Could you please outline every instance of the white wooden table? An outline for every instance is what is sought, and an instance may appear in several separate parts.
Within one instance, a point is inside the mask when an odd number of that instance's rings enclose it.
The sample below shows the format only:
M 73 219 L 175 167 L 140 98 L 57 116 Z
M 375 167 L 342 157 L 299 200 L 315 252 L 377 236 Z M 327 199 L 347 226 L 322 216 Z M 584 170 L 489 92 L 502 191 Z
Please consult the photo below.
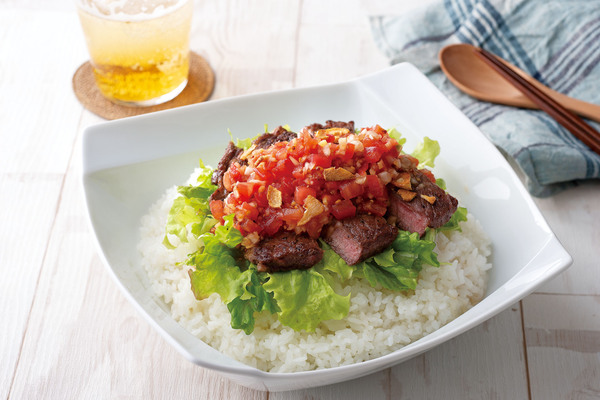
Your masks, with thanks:
M 158 398 L 243 399 L 507 399 L 600 399 L 600 269 L 598 245 L 600 241 L 600 184 L 598 180 L 548 199 L 536 200 L 546 218 L 575 261 L 571 268 L 538 291 L 482 325 L 421 356 L 390 369 L 347 383 L 301 391 L 278 393 L 252 391 L 226 381 L 214 373 L 191 364 L 170 347 L 137 313 L 117 288 L 97 256 L 85 218 L 80 183 L 80 142 L 83 129 L 102 120 L 81 107 L 71 91 L 71 79 L 75 69 L 88 58 L 72 1 L 1 0 L 0 13 L 0 399 Z M 385 68 L 388 62 L 373 45 L 367 15 L 404 12 L 420 1 L 318 0 L 197 0 L 191 48 L 205 57 L 215 70 L 217 83 L 212 99 L 251 93 L 341 81 Z

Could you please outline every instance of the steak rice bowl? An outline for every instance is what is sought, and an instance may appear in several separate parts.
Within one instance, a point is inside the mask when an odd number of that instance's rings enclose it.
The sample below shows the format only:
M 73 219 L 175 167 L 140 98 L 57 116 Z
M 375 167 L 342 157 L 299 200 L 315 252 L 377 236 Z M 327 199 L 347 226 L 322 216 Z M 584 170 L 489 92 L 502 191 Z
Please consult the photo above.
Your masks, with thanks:
M 355 129 L 353 121 L 308 125 L 297 133 L 284 126 L 245 141 L 230 142 L 215 170 L 201 163 L 183 186 L 170 187 L 142 219 L 139 249 L 154 292 L 169 305 L 173 318 L 195 336 L 226 355 L 255 368 L 272 372 L 293 372 L 335 367 L 377 358 L 412 343 L 455 319 L 482 299 L 486 289 L 491 243 L 475 218 L 445 188 L 445 184 L 429 170 L 440 150 L 436 142 L 427 138 L 410 155 L 403 152 L 404 139 L 393 129 L 387 130 L 377 126 Z

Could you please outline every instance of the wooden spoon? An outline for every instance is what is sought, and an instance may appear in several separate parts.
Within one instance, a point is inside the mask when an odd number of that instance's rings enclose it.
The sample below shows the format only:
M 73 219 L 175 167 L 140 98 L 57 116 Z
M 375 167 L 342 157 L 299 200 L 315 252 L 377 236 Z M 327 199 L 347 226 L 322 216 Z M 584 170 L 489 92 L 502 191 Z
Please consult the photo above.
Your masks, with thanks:
M 475 54 L 475 47 L 469 44 L 457 44 L 444 47 L 439 54 L 439 60 L 442 69 L 450 81 L 462 91 L 478 99 L 490 102 L 525 108 L 538 109 L 540 108 L 526 97 L 490 67 Z M 587 118 L 600 122 L 600 106 L 575 99 L 557 92 L 540 83 L 520 69 L 504 60 L 500 60 L 524 78 L 571 111 Z

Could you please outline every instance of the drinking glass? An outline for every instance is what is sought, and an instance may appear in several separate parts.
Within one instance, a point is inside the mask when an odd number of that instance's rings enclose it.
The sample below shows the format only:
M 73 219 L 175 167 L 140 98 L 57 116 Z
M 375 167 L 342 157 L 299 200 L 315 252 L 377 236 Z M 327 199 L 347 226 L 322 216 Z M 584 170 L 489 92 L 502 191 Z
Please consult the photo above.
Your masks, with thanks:
M 96 84 L 102 94 L 115 103 L 133 106 L 148 106 L 163 103 L 176 97 L 185 87 L 188 81 L 189 63 L 189 36 L 192 16 L 193 0 L 76 0 L 80 20 L 91 60 Z

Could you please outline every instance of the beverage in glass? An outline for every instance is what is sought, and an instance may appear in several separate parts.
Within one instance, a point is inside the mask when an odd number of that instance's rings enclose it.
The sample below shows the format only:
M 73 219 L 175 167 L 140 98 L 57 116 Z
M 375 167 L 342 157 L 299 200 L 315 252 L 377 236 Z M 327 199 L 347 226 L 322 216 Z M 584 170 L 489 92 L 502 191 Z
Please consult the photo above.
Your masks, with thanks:
M 78 0 L 78 10 L 93 68 L 96 83 L 101 93 L 107 98 L 117 103 L 144 106 L 159 104 L 175 98 L 187 85 L 189 66 L 189 35 L 191 24 L 193 0 Z

